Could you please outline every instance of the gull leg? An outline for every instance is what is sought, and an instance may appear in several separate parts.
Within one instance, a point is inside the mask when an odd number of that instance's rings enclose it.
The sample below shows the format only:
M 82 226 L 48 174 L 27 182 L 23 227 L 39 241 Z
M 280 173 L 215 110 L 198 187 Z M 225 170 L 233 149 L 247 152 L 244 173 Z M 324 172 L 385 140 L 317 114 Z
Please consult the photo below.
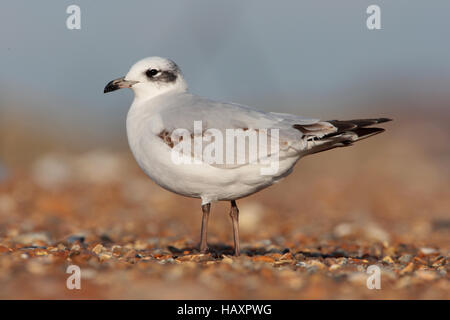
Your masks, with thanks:
M 234 244 L 235 252 L 235 256 L 239 256 L 240 254 L 239 233 L 239 211 L 235 200 L 232 200 L 231 203 L 230 215 L 232 220 L 233 232 Z
M 202 205 L 202 210 L 203 214 L 202 219 L 201 233 L 200 248 L 200 252 L 205 254 L 208 250 L 207 241 L 207 231 L 208 223 L 210 212 L 210 208 L 211 204 L 207 202 L 207 204 Z

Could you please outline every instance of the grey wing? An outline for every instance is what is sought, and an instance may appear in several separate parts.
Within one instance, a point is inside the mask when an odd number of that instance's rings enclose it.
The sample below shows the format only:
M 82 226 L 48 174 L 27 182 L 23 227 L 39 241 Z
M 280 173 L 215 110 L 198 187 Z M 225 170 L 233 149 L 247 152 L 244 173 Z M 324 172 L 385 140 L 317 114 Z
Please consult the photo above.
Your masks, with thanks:
M 165 128 L 169 131 L 179 128 L 194 129 L 194 121 L 201 121 L 203 130 L 213 128 L 221 130 L 232 129 L 279 129 L 280 133 L 280 138 L 285 137 L 291 139 L 297 140 L 307 136 L 321 136 L 335 131 L 336 129 L 332 124 L 315 119 L 305 118 L 295 115 L 282 113 L 264 112 L 251 107 L 232 103 L 217 102 L 206 98 L 190 94 L 182 94 L 184 95 L 175 96 L 172 101 L 167 101 L 168 107 L 161 111 L 161 115 Z M 303 129 L 294 128 L 294 125 Z
M 164 128 L 163 139 L 173 144 L 170 137 L 175 130 L 180 129 L 187 130 L 190 134 L 191 140 L 200 129 L 202 136 L 213 130 L 219 130 L 224 138 L 228 129 L 241 130 L 249 136 L 255 133 L 260 134 L 267 134 L 269 155 L 275 152 L 270 142 L 272 137 L 278 139 L 278 152 L 280 157 L 294 156 L 309 146 L 308 141 L 314 138 L 320 138 L 325 135 L 337 131 L 332 124 L 315 119 L 310 119 L 288 114 L 263 112 L 250 107 L 231 103 L 218 102 L 190 94 L 183 94 L 166 101 L 167 105 L 163 108 L 160 114 Z M 249 149 L 245 148 L 245 158 L 249 159 Z

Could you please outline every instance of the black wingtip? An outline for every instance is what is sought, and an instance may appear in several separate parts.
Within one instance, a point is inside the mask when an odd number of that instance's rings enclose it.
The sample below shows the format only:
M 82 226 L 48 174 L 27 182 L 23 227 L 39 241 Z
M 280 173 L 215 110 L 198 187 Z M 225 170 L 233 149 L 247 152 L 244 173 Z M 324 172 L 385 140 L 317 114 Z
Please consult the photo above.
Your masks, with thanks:
M 351 131 L 356 134 L 357 134 L 358 137 L 356 141 L 359 141 L 378 134 L 385 132 L 385 129 L 381 128 L 371 127 L 369 128 L 358 128 L 354 130 Z
M 377 119 L 378 123 L 382 123 L 392 121 L 394 120 L 390 118 L 379 118 Z

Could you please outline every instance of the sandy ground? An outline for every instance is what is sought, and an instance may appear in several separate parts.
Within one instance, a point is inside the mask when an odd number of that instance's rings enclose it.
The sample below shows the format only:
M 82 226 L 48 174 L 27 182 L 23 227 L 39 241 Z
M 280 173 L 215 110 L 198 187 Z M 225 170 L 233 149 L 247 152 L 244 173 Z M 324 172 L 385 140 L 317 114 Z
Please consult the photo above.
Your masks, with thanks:
M 85 298 L 164 299 L 378 299 L 450 299 L 449 265 L 450 223 L 449 135 L 448 128 L 413 122 L 406 125 L 396 122 L 386 125 L 388 132 L 350 147 L 311 156 L 300 161 L 293 174 L 280 183 L 253 196 L 239 201 L 242 257 L 232 257 L 232 237 L 228 203 L 213 204 L 209 232 L 210 254 L 202 255 L 197 252 L 201 219 L 200 200 L 180 197 L 159 188 L 142 173 L 128 152 L 114 153 L 97 150 L 82 154 L 45 154 L 38 157 L 27 170 L 12 170 L 0 183 L 0 299 L 28 298 L 73 299 Z M 68 265 L 78 265 L 81 269 L 81 290 L 69 290 L 66 285 Z M 367 267 L 377 265 L 381 272 L 381 289 L 367 289 Z

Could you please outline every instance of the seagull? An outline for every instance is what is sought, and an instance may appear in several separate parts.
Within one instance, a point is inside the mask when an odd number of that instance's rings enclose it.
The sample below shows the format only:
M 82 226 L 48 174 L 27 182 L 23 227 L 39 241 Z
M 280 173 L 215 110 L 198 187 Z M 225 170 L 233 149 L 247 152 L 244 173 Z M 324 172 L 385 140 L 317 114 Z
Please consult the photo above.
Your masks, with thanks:
M 347 147 L 356 142 L 383 132 L 384 129 L 370 126 L 392 120 L 387 118 L 358 119 L 345 121 L 312 119 L 290 114 L 260 111 L 251 107 L 234 103 L 219 102 L 190 93 L 182 72 L 175 62 L 162 57 L 149 57 L 139 61 L 132 66 L 126 76 L 110 81 L 104 89 L 104 94 L 123 88 L 131 88 L 134 93 L 134 99 L 128 112 L 126 122 L 127 135 L 130 148 L 139 166 L 153 181 L 163 188 L 180 195 L 201 199 L 202 219 L 199 252 L 208 253 L 207 230 L 210 213 L 211 203 L 218 201 L 231 201 L 230 213 L 233 230 L 234 252 L 237 257 L 240 253 L 239 236 L 239 211 L 235 201 L 257 192 L 278 182 L 291 173 L 298 160 L 308 155 L 340 147 Z M 262 155 L 250 148 L 240 149 L 225 143 L 225 150 L 229 145 L 236 154 L 228 160 L 234 160 L 240 156 L 247 159 L 238 163 L 236 161 L 216 162 L 203 160 L 188 150 L 184 155 L 197 161 L 174 161 L 174 154 L 180 154 L 181 148 L 176 148 L 182 143 L 192 142 L 195 148 L 197 138 L 202 139 L 199 146 L 203 147 L 214 132 L 215 142 L 221 133 L 226 135 L 229 130 L 235 130 L 248 136 L 257 133 L 264 133 L 268 136 L 264 140 L 270 140 L 270 151 Z M 261 171 L 276 162 L 275 170 Z M 211 154 L 222 154 L 219 149 Z M 180 129 L 184 130 L 182 135 L 178 133 Z M 266 162 L 272 157 L 273 163 Z M 201 124 L 200 131 L 197 123 Z

